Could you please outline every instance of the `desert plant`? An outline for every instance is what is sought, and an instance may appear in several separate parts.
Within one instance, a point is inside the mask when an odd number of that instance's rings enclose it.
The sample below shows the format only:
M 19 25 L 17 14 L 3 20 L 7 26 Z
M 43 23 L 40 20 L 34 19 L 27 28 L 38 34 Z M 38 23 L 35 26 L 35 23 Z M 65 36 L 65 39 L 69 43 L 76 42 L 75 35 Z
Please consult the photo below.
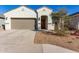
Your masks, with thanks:
M 52 20 L 55 25 L 55 29 L 59 30 L 62 30 L 66 27 L 68 27 L 70 19 L 70 16 L 68 15 L 66 10 L 64 9 L 60 9 L 59 11 L 51 14 Z M 59 28 L 60 28 L 61 29 L 59 29 Z
M 68 27 L 69 23 L 68 23 L 70 19 L 70 16 L 68 15 L 66 10 L 64 9 L 60 9 L 58 12 L 54 13 L 51 14 L 53 22 L 55 23 L 55 30 L 57 34 L 61 36 L 61 35 L 64 36 L 65 35 L 67 30 L 68 30 Z
M 67 35 L 66 31 L 62 30 L 56 30 L 55 29 L 56 35 L 61 36 L 66 36 Z

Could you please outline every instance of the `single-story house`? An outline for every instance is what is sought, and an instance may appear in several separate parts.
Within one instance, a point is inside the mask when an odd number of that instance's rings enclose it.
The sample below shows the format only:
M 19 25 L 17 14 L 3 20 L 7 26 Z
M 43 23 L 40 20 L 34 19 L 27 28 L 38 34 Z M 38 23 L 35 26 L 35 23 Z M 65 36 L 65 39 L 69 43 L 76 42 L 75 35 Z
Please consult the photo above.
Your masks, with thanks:
M 40 8 L 36 10 L 33 10 L 29 8 L 26 6 L 21 6 L 17 8 L 12 10 L 5 13 L 4 12 L 5 20 L 5 30 L 18 29 L 30 29 L 32 30 L 37 29 L 39 30 L 43 29 L 50 30 L 54 30 L 54 25 L 52 19 L 50 15 L 53 11 L 53 10 L 47 7 L 45 7 L 45 6 Z
M 79 12 L 77 12 L 69 16 L 72 16 L 70 23 L 70 27 L 73 29 L 79 30 Z

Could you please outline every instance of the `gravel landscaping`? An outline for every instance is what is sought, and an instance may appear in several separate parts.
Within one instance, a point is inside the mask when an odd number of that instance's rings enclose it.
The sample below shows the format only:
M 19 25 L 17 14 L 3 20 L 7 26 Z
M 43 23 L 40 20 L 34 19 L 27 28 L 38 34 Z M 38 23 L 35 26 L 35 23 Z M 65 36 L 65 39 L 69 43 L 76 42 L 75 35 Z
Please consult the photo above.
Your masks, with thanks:
M 41 32 L 37 32 L 35 38 L 34 43 L 39 44 L 50 44 L 59 46 L 73 50 L 79 52 L 79 36 L 70 35 L 64 36 L 59 36 L 51 34 L 51 33 L 40 31 Z

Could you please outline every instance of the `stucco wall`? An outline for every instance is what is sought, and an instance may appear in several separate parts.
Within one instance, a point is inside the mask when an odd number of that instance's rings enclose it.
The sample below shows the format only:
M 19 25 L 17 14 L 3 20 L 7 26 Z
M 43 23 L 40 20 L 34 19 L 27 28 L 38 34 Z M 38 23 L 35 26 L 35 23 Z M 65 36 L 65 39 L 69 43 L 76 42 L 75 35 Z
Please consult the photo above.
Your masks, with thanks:
M 24 6 L 21 6 L 21 7 L 14 9 L 4 14 L 6 18 L 5 17 L 5 21 L 6 25 L 5 23 L 5 28 L 6 30 L 10 30 L 11 28 L 11 18 L 37 18 L 37 16 L 34 10 L 31 9 Z M 53 11 L 50 9 L 46 7 L 43 7 L 37 10 L 38 14 L 38 19 L 39 17 L 38 24 L 38 28 L 40 31 L 41 27 L 41 16 L 45 15 L 48 16 L 48 24 L 47 22 L 48 26 L 48 30 L 54 30 L 54 24 L 52 24 L 52 20 L 50 15 Z
M 21 7 L 14 9 L 4 14 L 5 16 L 5 30 L 10 30 L 11 28 L 11 18 L 36 18 L 36 14 L 34 10 L 31 9 L 24 6 L 21 6 Z
M 10 17 L 6 17 L 5 20 L 5 30 L 10 30 L 11 28 L 11 18 Z
M 52 19 L 50 15 L 53 11 L 48 9 L 44 7 L 42 8 L 37 10 L 38 14 L 38 20 L 39 18 L 38 23 L 38 29 L 41 30 L 41 16 L 45 15 L 46 16 L 48 17 L 47 22 L 48 20 L 48 30 L 54 30 L 54 24 L 52 24 Z
M 2 24 L 5 24 L 4 20 L 6 19 L 0 19 L 0 26 L 2 26 Z
M 28 18 L 36 18 L 36 14 L 35 11 L 29 8 L 22 6 L 21 7 L 14 9 L 4 14 L 6 17 L 15 17 Z

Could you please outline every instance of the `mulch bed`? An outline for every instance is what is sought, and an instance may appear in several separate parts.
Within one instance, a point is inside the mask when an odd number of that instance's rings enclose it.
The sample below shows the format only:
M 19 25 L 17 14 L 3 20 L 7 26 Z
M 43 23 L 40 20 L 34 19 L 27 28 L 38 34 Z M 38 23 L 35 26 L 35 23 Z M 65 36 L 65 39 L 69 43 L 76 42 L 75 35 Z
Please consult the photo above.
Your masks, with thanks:
M 72 50 L 78 51 L 79 53 L 79 36 L 70 35 L 64 36 L 58 36 L 51 33 L 39 31 L 38 33 L 37 31 L 34 41 L 35 44 L 51 44 L 59 46 L 66 48 L 68 48 Z

